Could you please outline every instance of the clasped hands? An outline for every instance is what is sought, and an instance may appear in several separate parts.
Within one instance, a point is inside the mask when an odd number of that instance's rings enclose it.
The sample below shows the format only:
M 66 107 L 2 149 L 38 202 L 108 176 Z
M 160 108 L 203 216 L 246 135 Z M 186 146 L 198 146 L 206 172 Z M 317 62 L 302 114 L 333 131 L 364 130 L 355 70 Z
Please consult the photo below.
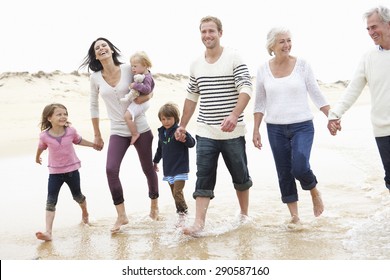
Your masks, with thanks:
M 176 130 L 174 134 L 176 140 L 184 143 L 186 140 L 186 129 L 184 128 L 185 127 L 179 126 Z
M 339 119 L 335 119 L 333 120 L 329 120 L 328 123 L 327 127 L 331 135 L 335 136 L 337 133 L 337 131 L 341 131 L 341 120 Z

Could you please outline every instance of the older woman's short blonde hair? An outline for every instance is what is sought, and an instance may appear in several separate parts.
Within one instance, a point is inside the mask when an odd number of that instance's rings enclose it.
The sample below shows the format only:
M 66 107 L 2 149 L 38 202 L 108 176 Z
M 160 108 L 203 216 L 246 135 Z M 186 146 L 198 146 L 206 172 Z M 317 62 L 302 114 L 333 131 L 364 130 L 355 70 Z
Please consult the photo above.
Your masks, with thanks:
M 273 54 L 273 50 L 272 50 L 276 43 L 276 38 L 278 35 L 285 34 L 289 34 L 291 37 L 291 33 L 290 30 L 284 27 L 277 27 L 273 28 L 268 32 L 267 37 L 266 47 L 269 54 L 270 55 L 272 56 Z

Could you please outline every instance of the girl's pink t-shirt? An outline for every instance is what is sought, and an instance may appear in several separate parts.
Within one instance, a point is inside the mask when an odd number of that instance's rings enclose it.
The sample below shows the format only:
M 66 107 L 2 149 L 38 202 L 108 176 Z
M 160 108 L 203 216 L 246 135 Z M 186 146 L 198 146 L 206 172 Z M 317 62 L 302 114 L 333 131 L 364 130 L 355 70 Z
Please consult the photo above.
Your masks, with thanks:
M 74 148 L 73 144 L 78 144 L 81 142 L 82 138 L 77 132 L 75 128 L 71 127 L 66 127 L 64 135 L 59 137 L 55 137 L 49 134 L 48 130 L 43 131 L 41 132 L 38 147 L 44 150 L 48 149 L 48 166 L 50 174 L 55 174 L 71 172 L 76 170 L 81 167 L 81 162 L 77 156 Z

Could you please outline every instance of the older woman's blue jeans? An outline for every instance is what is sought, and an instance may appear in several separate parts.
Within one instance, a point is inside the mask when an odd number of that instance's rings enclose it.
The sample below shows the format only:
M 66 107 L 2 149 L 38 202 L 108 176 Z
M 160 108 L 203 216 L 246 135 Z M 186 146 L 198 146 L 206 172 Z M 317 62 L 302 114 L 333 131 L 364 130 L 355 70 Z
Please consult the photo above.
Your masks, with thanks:
M 272 124 L 267 124 L 268 136 L 274 159 L 277 171 L 282 202 L 285 203 L 290 203 L 298 201 L 298 194 L 296 184 L 297 179 L 300 183 L 303 190 L 312 190 L 317 185 L 317 180 L 311 169 L 309 161 L 314 137 L 314 128 L 312 120 L 303 122 L 284 125 Z

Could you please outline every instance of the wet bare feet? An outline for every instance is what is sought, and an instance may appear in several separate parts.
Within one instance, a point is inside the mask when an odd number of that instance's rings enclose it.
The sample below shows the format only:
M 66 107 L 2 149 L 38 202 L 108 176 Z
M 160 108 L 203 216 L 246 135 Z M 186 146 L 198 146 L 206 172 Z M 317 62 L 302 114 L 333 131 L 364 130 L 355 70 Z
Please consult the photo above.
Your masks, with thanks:
M 185 224 L 186 219 L 187 215 L 188 214 L 183 213 L 179 213 L 178 216 L 178 218 L 176 224 L 176 228 L 182 228 Z
M 151 199 L 151 206 L 150 213 L 149 215 L 152 220 L 158 220 L 159 218 L 159 212 L 158 203 L 158 199 Z
M 316 195 L 312 195 L 313 208 L 314 216 L 316 217 L 320 216 L 323 212 L 324 211 L 324 207 L 322 199 L 320 194 L 319 191 Z
M 159 209 L 157 208 L 151 208 L 149 216 L 152 220 L 159 220 Z
M 82 222 L 87 225 L 89 224 L 89 214 L 87 212 L 83 212 L 82 217 Z
M 296 223 L 291 222 L 287 224 L 287 228 L 290 230 L 295 231 L 300 231 L 304 229 L 302 223 L 299 221 Z
M 112 229 L 111 230 L 112 233 L 116 233 L 120 231 L 121 226 L 128 224 L 129 221 L 127 217 L 126 216 L 124 217 L 118 217 Z
M 198 236 L 198 234 L 202 232 L 204 228 L 204 224 L 200 223 L 194 223 L 191 227 L 183 228 L 182 230 L 185 235 L 189 235 L 194 237 Z
M 287 227 L 289 230 L 298 231 L 303 229 L 303 226 L 301 222 L 299 217 L 296 215 L 292 215 L 290 221 L 287 222 Z
M 80 205 L 82 212 L 82 222 L 85 224 L 89 224 L 89 214 L 87 208 L 87 203 L 85 199 Z
M 240 213 L 242 214 L 239 215 L 239 219 L 241 223 L 244 223 L 248 221 L 249 220 L 249 216 L 245 214 Z
M 52 240 L 52 236 L 51 233 L 47 232 L 44 233 L 40 232 L 36 232 L 36 235 L 37 239 L 45 241 L 50 241 Z
M 296 215 L 292 215 L 290 222 L 291 223 L 296 224 L 300 223 L 300 218 Z

